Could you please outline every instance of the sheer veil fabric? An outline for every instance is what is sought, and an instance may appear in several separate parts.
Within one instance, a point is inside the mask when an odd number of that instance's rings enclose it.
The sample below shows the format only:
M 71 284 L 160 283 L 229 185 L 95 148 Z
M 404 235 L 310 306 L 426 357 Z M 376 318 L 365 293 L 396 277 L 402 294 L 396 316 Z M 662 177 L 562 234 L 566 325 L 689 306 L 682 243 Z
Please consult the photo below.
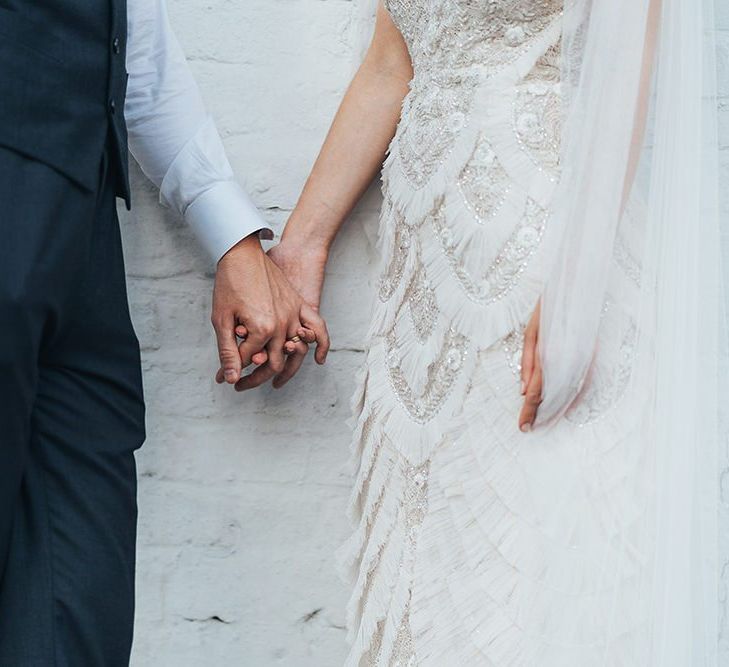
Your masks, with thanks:
M 603 552 L 604 572 L 628 580 L 646 630 L 644 642 L 631 643 L 621 664 L 673 667 L 729 664 L 726 573 L 729 568 L 729 519 L 721 491 L 727 475 L 727 342 L 720 240 L 722 232 L 718 201 L 718 153 L 713 0 L 566 0 L 562 21 L 562 120 L 561 175 L 553 220 L 545 238 L 546 256 L 539 345 L 544 372 L 544 394 L 534 437 L 560 439 L 559 420 L 580 396 L 599 356 L 598 342 L 607 302 L 617 302 L 632 315 L 636 337 L 636 359 L 625 399 L 624 418 L 644 425 L 619 450 L 632 452 L 642 469 L 640 498 L 644 499 L 640 529 L 617 534 Z M 371 37 L 377 0 L 359 0 L 354 27 L 360 57 Z M 626 247 L 640 284 L 639 298 L 632 297 L 611 279 L 614 262 L 625 261 Z M 558 502 L 547 525 L 570 526 L 569 508 Z M 623 511 L 619 498 L 604 516 Z M 540 627 L 525 628 L 538 638 Z M 569 572 L 552 574 L 568 580 Z
M 726 546 L 718 538 L 729 529 L 722 516 L 721 482 L 726 466 L 726 421 L 720 411 L 726 403 L 726 341 L 718 198 L 716 100 L 713 4 L 704 0 L 576 0 L 565 7 L 563 39 L 563 97 L 565 105 L 561 180 L 554 223 L 547 238 L 550 261 L 543 298 L 539 345 L 544 368 L 544 401 L 540 409 L 540 422 L 547 430 L 579 394 L 595 353 L 600 311 L 608 290 L 609 268 L 619 251 L 622 208 L 634 161 L 641 161 L 630 199 L 645 205 L 636 261 L 640 267 L 641 295 L 634 314 L 638 335 L 637 367 L 630 381 L 636 407 L 648 398 L 646 427 L 635 446 L 643 449 L 647 478 L 653 482 L 645 541 L 639 550 L 653 559 L 644 571 L 643 589 L 651 632 L 646 665 L 721 665 L 717 652 L 727 630 L 718 625 L 727 612 L 720 602 L 720 575 L 727 562 Z M 646 138 L 639 128 L 649 100 Z M 653 95 L 647 95 L 651 77 L 640 73 L 653 74 Z

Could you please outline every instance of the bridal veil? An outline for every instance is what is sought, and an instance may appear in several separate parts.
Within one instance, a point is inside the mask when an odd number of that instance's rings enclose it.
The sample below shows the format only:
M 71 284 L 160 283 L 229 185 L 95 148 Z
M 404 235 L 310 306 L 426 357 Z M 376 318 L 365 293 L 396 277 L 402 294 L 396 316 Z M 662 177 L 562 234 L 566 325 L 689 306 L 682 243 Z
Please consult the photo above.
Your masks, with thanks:
M 649 396 L 649 414 L 639 446 L 646 448 L 645 471 L 652 484 L 651 527 L 644 538 L 654 540 L 647 552 L 653 555 L 645 586 L 650 622 L 648 664 L 663 667 L 726 664 L 725 582 L 720 576 L 727 566 L 726 536 L 729 527 L 721 494 L 726 472 L 726 327 L 718 195 L 718 155 L 716 78 L 713 3 L 709 0 L 568 0 L 564 16 L 562 70 L 564 113 L 561 180 L 555 218 L 546 238 L 550 262 L 543 299 L 539 342 L 544 371 L 544 391 L 539 420 L 547 427 L 578 397 L 593 358 L 610 267 L 622 251 L 619 232 L 628 200 L 641 208 L 643 227 L 632 260 L 640 271 L 641 297 L 636 312 L 638 370 L 633 375 L 633 390 Z

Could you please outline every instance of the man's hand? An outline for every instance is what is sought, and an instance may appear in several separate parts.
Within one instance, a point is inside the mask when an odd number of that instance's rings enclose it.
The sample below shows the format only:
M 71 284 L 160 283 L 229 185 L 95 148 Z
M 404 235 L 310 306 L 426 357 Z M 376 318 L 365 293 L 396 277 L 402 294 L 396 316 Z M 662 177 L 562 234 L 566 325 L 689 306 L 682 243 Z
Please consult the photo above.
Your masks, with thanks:
M 536 418 L 537 411 L 542 399 L 542 369 L 537 347 L 538 342 L 541 302 L 538 302 L 524 333 L 524 345 L 521 364 L 521 393 L 524 397 L 524 402 L 519 419 L 519 427 L 522 432 L 530 432 Z
M 292 287 L 278 268 L 264 253 L 257 238 L 252 235 L 240 242 L 220 259 L 217 270 L 213 300 L 212 322 L 216 332 L 221 367 L 216 380 L 234 385 L 238 391 L 258 386 L 279 375 L 289 379 L 299 370 L 308 350 L 307 340 L 317 340 L 317 362 L 324 363 L 329 345 L 329 336 L 324 321 L 313 308 L 309 307 Z M 241 370 L 252 363 L 261 364 L 251 375 L 241 378 Z M 235 328 L 244 326 L 245 339 L 239 344 Z M 302 340 L 296 343 L 286 342 L 298 335 Z M 306 338 L 305 330 L 312 332 L 313 336 Z

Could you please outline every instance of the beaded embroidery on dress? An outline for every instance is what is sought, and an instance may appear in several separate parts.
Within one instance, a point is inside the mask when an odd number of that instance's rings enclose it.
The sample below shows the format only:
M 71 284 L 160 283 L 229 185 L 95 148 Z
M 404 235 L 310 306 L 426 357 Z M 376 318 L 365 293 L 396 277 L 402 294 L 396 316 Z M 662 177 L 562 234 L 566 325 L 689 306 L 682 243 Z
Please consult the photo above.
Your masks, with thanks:
M 408 44 L 415 71 L 383 172 L 384 203 L 380 221 L 381 275 L 373 311 L 369 349 L 355 400 L 354 487 L 350 509 L 356 529 L 340 556 L 354 587 L 347 613 L 351 647 L 347 666 L 516 666 L 564 667 L 597 664 L 622 665 L 621 655 L 634 655 L 645 619 L 631 588 L 642 556 L 614 544 L 642 528 L 641 483 L 632 474 L 641 463 L 625 434 L 638 425 L 621 423 L 620 406 L 631 370 L 635 331 L 628 294 L 637 294 L 641 271 L 631 252 L 639 237 L 640 215 L 628 214 L 622 224 L 611 282 L 622 298 L 604 302 L 600 350 L 581 398 L 570 410 L 549 448 L 529 447 L 517 427 L 521 336 L 543 285 L 541 243 L 550 218 L 559 170 L 560 126 L 560 47 L 562 0 L 389 0 L 386 5 Z M 553 525 L 555 499 L 573 509 L 564 525 Z

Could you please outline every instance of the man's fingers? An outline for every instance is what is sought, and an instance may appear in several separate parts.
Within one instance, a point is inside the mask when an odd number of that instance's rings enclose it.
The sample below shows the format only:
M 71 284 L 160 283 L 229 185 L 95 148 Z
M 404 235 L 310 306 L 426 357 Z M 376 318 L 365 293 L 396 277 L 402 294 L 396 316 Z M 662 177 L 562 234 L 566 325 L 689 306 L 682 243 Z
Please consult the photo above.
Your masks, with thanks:
M 301 320 L 303 327 L 310 330 L 314 333 L 317 346 L 315 354 L 315 359 L 318 364 L 324 364 L 330 347 L 330 339 L 325 320 L 308 304 L 303 304 L 301 310 Z
M 220 366 L 222 370 L 222 375 L 221 379 L 216 378 L 219 383 L 226 382 L 230 384 L 234 384 L 240 379 L 241 365 L 241 361 L 238 349 L 238 345 L 234 330 L 235 326 L 235 321 L 232 312 L 230 315 L 214 318 L 213 325 L 215 329 L 220 362 Z
M 248 334 L 248 330 L 246 326 L 244 325 L 238 325 L 235 329 L 235 333 L 237 337 L 243 339 L 247 338 Z
M 293 351 L 289 353 L 285 363 L 284 370 L 273 379 L 273 387 L 278 389 L 284 386 L 298 371 L 301 367 L 305 359 L 309 349 L 307 344 L 302 341 L 294 345 Z
M 253 365 L 259 366 L 265 364 L 268 358 L 267 352 L 263 350 L 252 355 L 251 361 Z M 223 383 L 224 379 L 224 373 L 221 367 L 216 374 L 216 382 Z

